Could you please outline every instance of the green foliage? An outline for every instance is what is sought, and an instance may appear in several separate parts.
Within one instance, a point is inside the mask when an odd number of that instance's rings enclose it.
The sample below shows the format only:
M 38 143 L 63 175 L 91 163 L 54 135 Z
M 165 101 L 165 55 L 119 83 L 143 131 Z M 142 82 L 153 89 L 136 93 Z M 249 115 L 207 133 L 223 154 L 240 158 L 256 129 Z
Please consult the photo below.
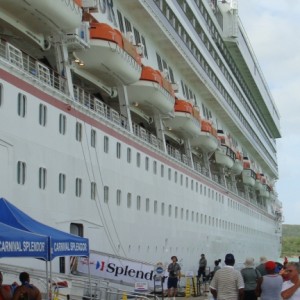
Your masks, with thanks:
M 300 225 L 288 225 L 284 224 L 282 230 L 283 233 L 282 238 L 282 257 L 287 256 L 287 257 L 298 256 L 300 255 Z

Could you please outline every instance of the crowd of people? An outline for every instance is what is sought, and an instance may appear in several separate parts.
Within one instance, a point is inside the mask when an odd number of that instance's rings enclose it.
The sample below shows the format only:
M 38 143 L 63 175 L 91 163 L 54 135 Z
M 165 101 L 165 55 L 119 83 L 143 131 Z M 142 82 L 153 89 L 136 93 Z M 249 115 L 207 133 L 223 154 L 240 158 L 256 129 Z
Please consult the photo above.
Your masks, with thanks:
M 26 272 L 21 272 L 19 276 L 20 284 L 14 283 L 11 285 L 4 285 L 3 282 L 3 275 L 0 271 L 0 300 L 40 300 L 42 299 L 41 294 L 38 288 L 31 284 L 30 283 L 30 277 L 28 273 Z
M 215 260 L 215 266 L 213 271 L 207 276 L 206 272 L 207 262 L 204 254 L 201 254 L 199 262 L 198 279 L 204 281 L 210 281 L 209 288 L 214 300 L 257 300 L 258 298 L 261 300 L 300 300 L 300 257 L 298 262 L 288 262 L 286 258 L 283 265 L 269 260 L 265 257 L 261 257 L 259 266 L 255 266 L 254 258 L 246 258 L 243 269 L 239 270 L 234 268 L 235 260 L 233 253 L 226 254 L 223 267 L 220 266 L 221 259 Z M 169 276 L 168 279 L 168 298 L 173 297 L 174 300 L 177 292 L 177 284 L 181 277 L 180 268 L 176 256 L 172 256 L 172 262 L 168 267 Z

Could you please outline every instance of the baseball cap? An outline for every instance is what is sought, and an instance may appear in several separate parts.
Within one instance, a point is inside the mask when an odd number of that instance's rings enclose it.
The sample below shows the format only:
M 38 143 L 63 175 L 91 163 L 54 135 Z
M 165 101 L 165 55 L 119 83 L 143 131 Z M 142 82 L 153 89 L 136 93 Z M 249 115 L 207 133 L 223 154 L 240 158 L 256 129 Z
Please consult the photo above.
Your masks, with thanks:
M 268 270 L 275 270 L 276 266 L 276 263 L 273 261 L 267 261 L 265 264 L 265 269 Z

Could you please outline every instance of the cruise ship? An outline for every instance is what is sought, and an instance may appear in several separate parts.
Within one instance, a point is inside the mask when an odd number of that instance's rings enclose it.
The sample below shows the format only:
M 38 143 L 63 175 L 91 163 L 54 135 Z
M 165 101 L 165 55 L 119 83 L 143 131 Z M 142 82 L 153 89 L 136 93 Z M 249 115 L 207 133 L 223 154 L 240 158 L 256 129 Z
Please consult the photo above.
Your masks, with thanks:
M 167 265 L 172 255 L 177 255 L 183 271 L 197 271 L 200 254 L 205 253 L 209 265 L 229 252 L 234 254 L 237 262 L 243 262 L 246 256 L 278 258 L 281 252 L 282 206 L 276 191 L 275 183 L 278 178 L 276 139 L 281 137 L 279 113 L 239 17 L 237 0 L 5 0 L 0 0 L 0 195 L 33 218 L 58 229 L 88 238 L 92 255 L 90 263 L 99 271 L 104 269 L 104 260 L 108 263 L 106 272 L 119 274 L 118 264 L 124 266 L 127 262 L 139 266 L 154 266 L 159 262 Z M 75 260 L 62 257 L 53 261 L 53 271 L 67 274 L 87 264 L 86 260 Z

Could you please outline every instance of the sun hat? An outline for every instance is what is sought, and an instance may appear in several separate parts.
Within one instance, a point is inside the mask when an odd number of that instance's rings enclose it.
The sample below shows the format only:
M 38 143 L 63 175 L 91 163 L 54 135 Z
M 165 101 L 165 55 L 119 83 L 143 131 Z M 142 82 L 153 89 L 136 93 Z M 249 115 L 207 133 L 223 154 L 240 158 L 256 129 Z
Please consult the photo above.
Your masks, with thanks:
M 250 257 L 249 257 L 247 258 L 246 258 L 244 263 L 245 267 L 254 267 L 254 258 Z
M 265 256 L 261 256 L 260 259 L 260 263 L 266 263 L 267 262 L 267 258 Z

